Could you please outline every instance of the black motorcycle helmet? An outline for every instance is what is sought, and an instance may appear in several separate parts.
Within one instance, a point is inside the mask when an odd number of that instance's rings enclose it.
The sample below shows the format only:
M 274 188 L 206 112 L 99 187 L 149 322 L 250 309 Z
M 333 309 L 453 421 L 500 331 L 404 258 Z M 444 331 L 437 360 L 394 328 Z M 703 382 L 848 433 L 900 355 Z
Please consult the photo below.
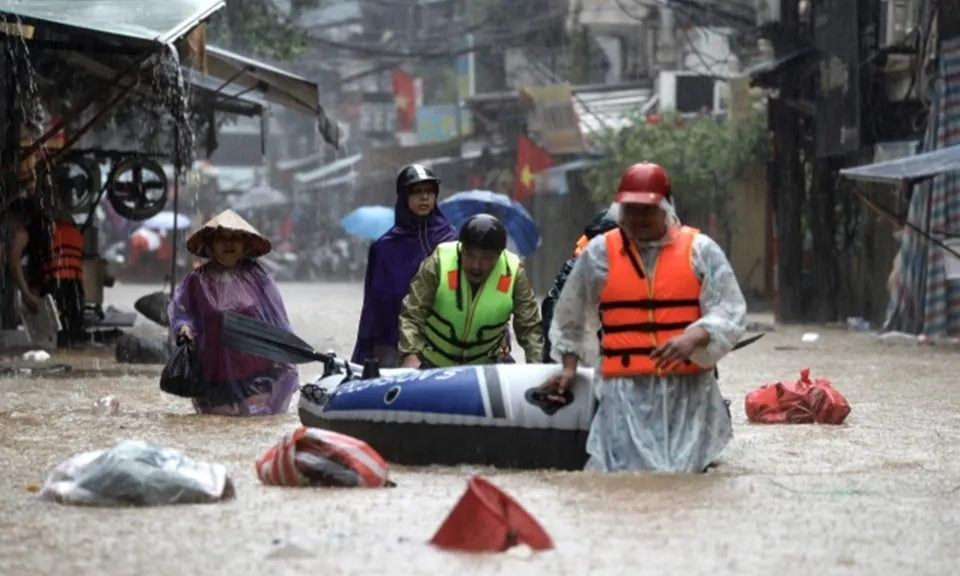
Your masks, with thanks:
M 397 176 L 396 183 L 396 194 L 401 195 L 406 194 L 412 186 L 422 182 L 430 182 L 434 183 L 439 194 L 439 187 L 441 180 L 435 176 L 433 172 L 425 166 L 418 164 L 410 164 L 401 169 Z
M 471 217 L 464 223 L 459 232 L 459 241 L 465 247 L 488 251 L 501 252 L 507 248 L 507 232 L 500 220 L 490 214 L 480 214 Z

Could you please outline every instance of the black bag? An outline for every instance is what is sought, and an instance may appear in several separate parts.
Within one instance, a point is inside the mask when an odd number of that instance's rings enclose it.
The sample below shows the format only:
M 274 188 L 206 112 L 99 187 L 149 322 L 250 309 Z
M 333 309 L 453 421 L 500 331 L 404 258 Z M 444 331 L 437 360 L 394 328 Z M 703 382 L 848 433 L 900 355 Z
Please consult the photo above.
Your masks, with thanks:
M 160 380 L 160 387 L 162 391 L 174 395 L 187 398 L 196 398 L 202 396 L 205 391 L 202 368 L 195 344 L 193 340 L 178 337 L 177 347 L 163 369 Z

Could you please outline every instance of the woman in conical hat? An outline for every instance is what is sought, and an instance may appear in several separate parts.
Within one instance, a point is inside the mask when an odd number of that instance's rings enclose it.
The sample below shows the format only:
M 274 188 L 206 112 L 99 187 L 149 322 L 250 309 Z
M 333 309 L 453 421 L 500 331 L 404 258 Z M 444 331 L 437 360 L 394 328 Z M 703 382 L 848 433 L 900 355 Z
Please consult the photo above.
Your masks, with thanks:
M 207 388 L 206 395 L 194 399 L 194 406 L 199 413 L 246 416 L 286 413 L 292 395 L 299 385 L 298 371 L 294 365 L 281 364 L 226 349 L 222 345 L 222 316 L 227 312 L 243 314 L 290 331 L 289 321 L 277 284 L 255 259 L 272 251 L 270 242 L 234 211 L 226 209 L 190 236 L 187 242 L 187 251 L 206 261 L 186 276 L 176 291 L 169 307 L 171 338 L 195 339 Z

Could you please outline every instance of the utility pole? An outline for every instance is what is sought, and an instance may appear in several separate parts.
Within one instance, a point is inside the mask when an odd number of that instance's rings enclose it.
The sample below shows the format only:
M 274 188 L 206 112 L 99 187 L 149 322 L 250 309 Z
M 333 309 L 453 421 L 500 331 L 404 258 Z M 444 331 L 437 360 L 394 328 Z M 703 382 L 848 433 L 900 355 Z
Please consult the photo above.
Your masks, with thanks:
M 7 173 L 2 176 L 2 199 L 5 204 L 9 203 L 19 192 L 20 154 L 20 138 L 22 118 L 20 96 L 20 64 L 17 59 L 25 57 L 19 49 L 19 44 L 10 37 L 6 37 L 0 41 L 3 53 L 0 57 L 0 77 L 7 83 L 1 87 L 3 95 L 0 99 L 0 156 L 0 165 L 9 167 Z M 0 274 L 2 281 L 0 285 L 0 326 L 5 330 L 15 329 L 17 325 L 16 297 L 15 285 L 7 267 Z M 3 213 L 3 225 L 0 229 L 4 235 L 3 239 L 9 242 L 9 217 Z
M 776 235 L 777 289 L 777 321 L 784 323 L 796 323 L 803 321 L 802 276 L 802 256 L 803 236 L 801 222 L 802 204 L 805 192 L 804 177 L 800 161 L 801 141 L 803 133 L 799 111 L 791 107 L 790 101 L 802 96 L 802 86 L 797 74 L 782 74 L 778 98 L 770 99 L 768 113 L 769 127 L 773 134 L 773 173 L 767 183 L 773 188 L 770 195 L 774 202 Z M 800 31 L 799 0 L 782 0 L 780 28 L 772 39 L 776 59 L 784 58 L 797 49 Z
M 835 322 L 838 316 L 839 282 L 835 187 L 838 167 L 842 161 L 842 155 L 836 155 L 836 148 L 841 145 L 846 118 L 833 118 L 832 113 L 840 112 L 833 105 L 836 99 L 828 81 L 833 75 L 828 75 L 809 91 L 815 107 L 822 106 L 823 111 L 816 111 L 810 126 L 814 137 L 808 150 L 811 176 L 809 200 L 810 216 L 808 227 L 812 236 L 811 264 L 812 268 L 812 286 L 804 308 L 806 320 L 820 323 Z M 846 36 L 843 42 L 830 38 L 830 33 L 836 31 L 843 16 L 853 16 L 852 21 L 843 22 L 843 30 L 854 30 L 858 39 L 860 30 L 855 5 L 859 0 L 847 0 L 847 11 L 841 12 L 837 3 L 827 0 L 826 2 L 814 3 L 804 31 L 818 49 L 824 49 L 824 57 L 832 60 L 840 55 L 830 51 L 841 44 L 851 42 Z M 846 67 L 847 92 L 855 95 L 855 113 L 859 114 L 859 66 Z M 829 123 L 824 117 L 840 123 L 841 138 L 834 140 L 823 127 Z M 813 21 L 819 22 L 821 27 L 814 30 Z M 852 44 L 859 45 L 855 39 Z

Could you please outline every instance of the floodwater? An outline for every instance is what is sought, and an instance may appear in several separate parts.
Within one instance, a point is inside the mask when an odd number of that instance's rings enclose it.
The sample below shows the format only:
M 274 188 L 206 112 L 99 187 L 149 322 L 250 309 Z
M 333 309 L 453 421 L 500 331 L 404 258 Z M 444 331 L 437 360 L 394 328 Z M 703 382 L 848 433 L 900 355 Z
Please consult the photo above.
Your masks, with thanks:
M 380 490 L 285 489 L 261 487 L 254 473 L 254 459 L 298 424 L 294 406 L 288 415 L 269 419 L 230 419 L 194 416 L 187 402 L 159 393 L 156 368 L 117 368 L 108 350 L 52 359 L 107 371 L 80 379 L 0 379 L 0 576 L 48 574 L 142 576 L 345 574 L 546 574 L 557 575 L 670 574 L 865 574 L 956 574 L 956 546 L 960 538 L 960 391 L 957 387 L 960 349 L 882 345 L 866 334 L 820 329 L 821 339 L 811 345 L 800 342 L 803 329 L 778 330 L 721 363 L 722 390 L 734 402 L 735 436 L 718 469 L 702 476 L 604 476 L 579 473 L 517 473 L 471 468 L 396 469 L 397 488 Z M 28 490 L 62 460 L 78 451 L 107 447 L 124 438 L 139 438 L 179 448 L 193 457 L 226 463 L 237 486 L 237 500 L 215 505 L 153 509 L 84 509 L 39 502 Z M 541 521 L 557 543 L 556 551 L 526 558 L 502 555 L 475 557 L 438 552 L 425 544 L 464 490 L 466 478 L 479 472 L 514 496 Z M 741 399 L 754 385 L 797 376 L 803 366 L 832 381 L 849 398 L 854 410 L 844 427 L 747 425 Z M 295 330 L 318 349 L 351 350 L 362 290 L 357 284 L 282 285 Z M 103 394 L 117 395 L 122 407 L 117 417 L 96 418 L 89 408 Z M 108 291 L 110 302 L 132 310 L 132 301 L 152 287 L 121 286 Z M 306 365 L 305 376 L 313 376 L 320 368 Z

